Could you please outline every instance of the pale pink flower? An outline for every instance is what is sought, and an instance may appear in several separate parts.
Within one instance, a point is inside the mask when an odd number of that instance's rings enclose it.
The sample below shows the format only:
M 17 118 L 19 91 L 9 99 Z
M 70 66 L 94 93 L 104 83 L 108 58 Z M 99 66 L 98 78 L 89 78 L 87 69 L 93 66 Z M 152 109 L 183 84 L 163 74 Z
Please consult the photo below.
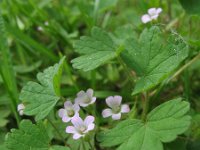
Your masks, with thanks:
M 107 105 L 111 108 L 104 109 L 102 113 L 102 115 L 104 118 L 112 116 L 112 119 L 115 120 L 119 120 L 121 118 L 121 114 L 124 113 L 128 113 L 130 110 L 129 105 L 125 104 L 121 105 L 122 97 L 120 96 L 108 96 L 110 97 L 106 98 L 106 101 Z
M 76 103 L 83 107 L 87 107 L 88 105 L 92 104 L 96 101 L 96 97 L 93 97 L 93 95 L 94 91 L 92 89 L 88 89 L 86 92 L 82 91 L 81 91 L 78 93 L 76 98 L 75 99 L 75 103 Z
M 78 139 L 85 136 L 88 132 L 94 129 L 95 125 L 93 122 L 94 122 L 95 118 L 92 116 L 87 116 L 84 121 L 79 117 L 76 117 L 72 118 L 71 123 L 72 121 L 73 126 L 68 126 L 66 129 L 66 133 L 70 133 L 73 134 L 73 139 Z
M 68 122 L 72 119 L 77 116 L 79 116 L 79 112 L 80 108 L 79 105 L 75 104 L 73 105 L 71 101 L 66 101 L 64 104 L 64 110 L 63 108 L 59 110 L 58 114 L 61 119 L 62 117 L 62 121 L 64 122 Z
M 24 113 L 25 105 L 22 103 L 20 103 L 19 105 L 18 103 L 17 110 L 21 116 L 25 114 Z
M 143 23 L 147 23 L 153 20 L 156 20 L 161 12 L 162 12 L 162 8 L 156 8 L 158 9 L 154 8 L 150 8 L 149 10 L 148 8 L 148 14 L 144 14 L 141 18 L 141 19 Z

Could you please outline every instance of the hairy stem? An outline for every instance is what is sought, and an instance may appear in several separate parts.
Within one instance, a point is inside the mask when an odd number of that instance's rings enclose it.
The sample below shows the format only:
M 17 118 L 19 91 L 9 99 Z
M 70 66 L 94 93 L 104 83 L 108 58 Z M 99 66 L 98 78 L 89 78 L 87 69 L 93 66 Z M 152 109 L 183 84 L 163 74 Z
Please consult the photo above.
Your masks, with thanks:
M 145 92 L 144 95 L 144 102 L 142 116 L 142 120 L 145 121 L 148 111 L 149 107 L 149 101 L 148 92 Z

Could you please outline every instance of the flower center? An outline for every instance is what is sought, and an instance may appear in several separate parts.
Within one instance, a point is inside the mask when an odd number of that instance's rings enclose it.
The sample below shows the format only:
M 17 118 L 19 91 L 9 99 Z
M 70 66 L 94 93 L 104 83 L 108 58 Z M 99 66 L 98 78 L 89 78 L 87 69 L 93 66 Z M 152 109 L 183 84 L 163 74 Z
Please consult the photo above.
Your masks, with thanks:
M 86 94 L 83 98 L 84 103 L 90 103 L 92 101 L 90 99 Z
M 69 109 L 71 110 L 67 110 L 67 113 L 69 117 L 73 117 L 75 113 L 73 109 Z
M 115 114 L 119 113 L 121 109 L 121 107 L 120 106 L 116 106 L 112 108 L 112 112 Z
M 87 128 L 87 127 L 83 125 L 81 126 L 80 126 L 79 130 L 80 134 L 83 134 L 85 130 L 86 132 Z

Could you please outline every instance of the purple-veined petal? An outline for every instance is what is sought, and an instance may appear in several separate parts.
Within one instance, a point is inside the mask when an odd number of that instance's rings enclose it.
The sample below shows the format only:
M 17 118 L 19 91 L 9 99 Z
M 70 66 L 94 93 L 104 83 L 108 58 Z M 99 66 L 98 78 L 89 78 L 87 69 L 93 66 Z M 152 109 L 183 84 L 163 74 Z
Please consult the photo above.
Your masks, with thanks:
M 76 133 L 77 133 L 77 132 L 74 126 L 68 126 L 66 129 L 66 133 L 74 133 L 72 134 Z
M 80 117 L 76 116 L 77 117 L 73 117 L 71 120 L 72 124 L 76 127 L 74 128 L 78 128 L 81 127 L 84 123 L 82 119 Z
M 121 117 L 121 113 L 117 113 L 119 114 L 112 114 L 112 119 L 115 120 L 119 120 Z
M 147 23 L 151 21 L 151 19 L 149 15 L 147 14 L 143 15 L 141 18 L 142 22 L 146 24 Z
M 124 113 L 128 113 L 130 110 L 129 105 L 125 104 L 124 103 L 121 107 L 121 112 Z
M 78 139 L 84 135 L 78 134 L 80 133 L 76 133 L 73 135 L 73 139 L 77 140 Z
M 118 96 L 114 96 L 114 101 L 115 99 L 114 103 L 118 106 L 121 105 L 122 97 L 117 95 Z
M 95 118 L 92 116 L 87 116 L 84 121 L 84 123 L 87 127 L 88 126 L 94 122 Z
M 112 110 L 108 108 L 106 110 L 105 108 L 102 112 L 102 114 L 103 118 L 104 118 L 108 117 L 112 115 Z

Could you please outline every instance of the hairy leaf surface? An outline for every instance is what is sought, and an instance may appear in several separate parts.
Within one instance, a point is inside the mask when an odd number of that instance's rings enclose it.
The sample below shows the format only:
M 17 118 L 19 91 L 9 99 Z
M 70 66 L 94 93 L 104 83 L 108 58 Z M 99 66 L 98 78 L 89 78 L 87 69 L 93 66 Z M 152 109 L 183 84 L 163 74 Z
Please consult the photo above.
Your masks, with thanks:
M 175 140 L 176 136 L 186 131 L 189 128 L 191 117 L 185 114 L 189 111 L 189 103 L 181 100 L 182 99 L 178 98 L 164 103 L 153 110 L 148 114 L 147 119 L 144 123 L 142 121 L 134 119 L 126 120 L 120 123 L 113 129 L 104 132 L 99 134 L 96 138 L 101 142 L 101 146 L 108 147 L 120 145 L 118 148 L 120 150 L 126 149 L 127 150 L 148 150 L 146 149 L 153 150 L 163 150 L 162 142 L 169 142 Z
M 32 81 L 27 83 L 23 88 L 20 94 L 20 100 L 25 104 L 25 108 L 24 113 L 27 115 L 34 115 L 36 116 L 35 120 L 40 120 L 46 117 L 55 105 L 59 99 L 60 97 L 60 87 L 59 89 L 60 81 L 59 83 L 62 72 L 62 68 L 63 64 L 65 58 L 62 58 L 59 63 L 60 64 L 55 64 L 55 65 L 44 70 L 44 72 L 40 73 L 37 74 L 37 78 L 39 82 L 40 83 L 32 82 Z
M 137 75 L 139 78 L 136 83 L 135 88 L 132 94 L 136 94 L 147 90 L 155 86 L 161 82 L 163 80 L 168 77 L 173 70 L 178 67 L 179 64 L 187 57 L 188 53 L 188 48 L 186 44 L 184 42 L 179 36 L 174 34 L 170 36 L 168 40 L 166 41 L 164 40 L 163 35 L 158 27 L 154 26 L 149 29 L 145 29 L 140 36 L 139 40 L 137 40 L 133 38 L 129 38 L 126 42 L 125 47 L 126 45 L 126 50 L 122 52 L 122 58 L 129 67 L 136 71 Z
M 88 71 L 94 69 L 103 64 L 107 61 L 115 57 L 115 47 L 114 43 L 108 33 L 97 27 L 94 27 L 91 32 L 91 36 L 90 37 L 86 36 L 81 37 L 75 44 L 74 47 L 77 52 L 84 55 L 74 59 L 71 62 L 73 63 L 73 67 L 79 69 L 83 69 L 84 71 Z
M 20 125 L 19 129 L 12 129 L 10 134 L 9 132 L 6 139 L 6 144 L 8 148 L 8 149 L 13 150 L 48 150 L 49 146 L 49 138 L 47 134 L 46 130 L 42 124 L 40 123 L 37 125 L 32 124 L 31 121 L 25 120 L 23 120 L 20 124 Z

